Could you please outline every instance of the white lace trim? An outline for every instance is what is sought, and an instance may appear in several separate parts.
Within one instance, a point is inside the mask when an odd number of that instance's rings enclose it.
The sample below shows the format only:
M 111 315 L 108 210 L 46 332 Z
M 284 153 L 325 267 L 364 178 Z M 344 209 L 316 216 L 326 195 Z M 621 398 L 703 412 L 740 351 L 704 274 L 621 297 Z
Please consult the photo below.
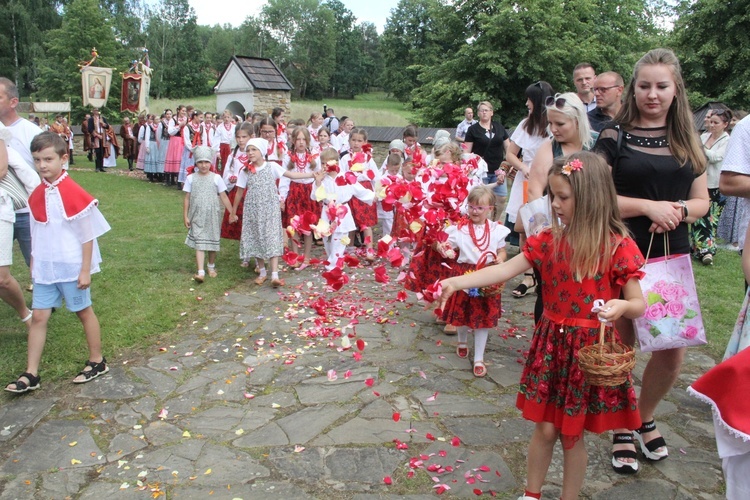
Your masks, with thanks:
M 722 418 L 720 410 L 714 401 L 709 397 L 704 394 L 697 391 L 692 386 L 687 388 L 687 392 L 698 399 L 710 405 L 715 418 L 730 434 L 744 442 L 750 441 L 750 434 L 745 433 L 731 426 Z

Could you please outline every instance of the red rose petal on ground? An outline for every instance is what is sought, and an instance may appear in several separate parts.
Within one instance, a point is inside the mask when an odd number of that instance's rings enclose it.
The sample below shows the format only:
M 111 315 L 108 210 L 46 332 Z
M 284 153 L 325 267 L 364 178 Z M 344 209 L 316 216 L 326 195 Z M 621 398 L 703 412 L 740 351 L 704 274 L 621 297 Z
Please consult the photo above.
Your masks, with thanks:
M 362 339 L 358 339 L 356 342 L 357 349 L 361 351 L 363 351 L 365 348 L 365 341 Z
M 457 437 L 453 437 L 451 441 L 451 445 L 455 447 L 461 446 L 460 445 L 461 443 L 459 438 Z
M 425 438 L 431 441 L 435 441 L 436 439 L 437 438 L 430 433 L 427 433 Z
M 397 298 L 396 300 L 400 302 L 405 302 L 407 298 L 407 294 L 406 292 L 402 290 L 397 293 Z
M 473 493 L 478 496 L 481 496 L 483 493 L 481 489 L 473 489 Z
M 383 478 L 383 482 L 387 485 L 392 485 L 392 478 L 389 476 L 387 476 Z
M 394 412 L 392 417 L 394 421 L 395 422 L 399 422 L 399 421 L 401 417 L 400 413 L 396 412 Z
M 369 378 L 364 381 L 364 382 L 367 387 L 372 387 L 374 384 L 374 380 L 373 378 Z
M 483 472 L 489 472 L 491 470 L 489 466 L 483 465 L 476 470 L 479 470 Z

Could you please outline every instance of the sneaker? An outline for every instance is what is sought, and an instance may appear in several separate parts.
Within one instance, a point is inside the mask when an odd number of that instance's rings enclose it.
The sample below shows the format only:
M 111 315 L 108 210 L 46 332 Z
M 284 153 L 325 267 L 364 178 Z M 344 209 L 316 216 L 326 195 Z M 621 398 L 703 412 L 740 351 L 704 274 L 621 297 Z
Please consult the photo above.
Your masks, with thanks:
M 713 257 L 711 254 L 707 254 L 703 256 L 701 260 L 704 265 L 709 266 L 713 264 Z

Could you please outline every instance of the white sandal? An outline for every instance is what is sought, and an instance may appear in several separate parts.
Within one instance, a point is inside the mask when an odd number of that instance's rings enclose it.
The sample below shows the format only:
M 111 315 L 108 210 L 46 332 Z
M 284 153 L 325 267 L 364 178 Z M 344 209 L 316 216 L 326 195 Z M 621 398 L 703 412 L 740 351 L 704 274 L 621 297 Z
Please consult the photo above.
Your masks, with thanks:
M 23 323 L 27 323 L 32 320 L 33 314 L 33 310 L 29 309 L 29 313 L 26 317 L 21 319 L 21 320 Z

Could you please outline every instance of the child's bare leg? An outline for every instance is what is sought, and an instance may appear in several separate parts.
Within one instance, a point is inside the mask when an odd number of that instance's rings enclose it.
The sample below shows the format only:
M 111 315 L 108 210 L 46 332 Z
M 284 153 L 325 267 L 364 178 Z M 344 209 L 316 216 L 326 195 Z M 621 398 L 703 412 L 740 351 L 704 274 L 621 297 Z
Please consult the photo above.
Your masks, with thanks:
M 548 422 L 542 422 L 536 424 L 528 449 L 527 460 L 527 484 L 526 488 L 529 492 L 540 493 L 552 458 L 554 446 L 559 435 L 559 431 L 555 428 L 553 424 Z
M 25 371 L 34 375 L 38 375 L 40 362 L 46 340 L 47 326 L 48 321 L 51 314 L 51 309 L 34 309 L 28 336 L 27 359 L 27 366 Z M 16 383 L 11 383 L 6 387 L 12 390 L 17 388 Z M 28 385 L 30 381 L 24 376 L 19 379 Z
M 270 264 L 272 275 L 278 275 L 278 260 L 279 260 L 278 256 L 275 256 L 270 258 Z
M 89 361 L 97 363 L 102 362 L 104 358 L 102 354 L 101 345 L 101 338 L 100 325 L 98 319 L 93 310 L 92 305 L 76 313 L 82 324 L 89 351 Z M 73 382 L 81 382 L 86 380 L 86 376 L 78 375 Z M 88 371 L 92 368 L 87 366 L 83 371 Z
M 368 250 L 372 250 L 373 248 L 373 233 L 372 228 L 368 227 L 364 227 L 362 233 L 363 231 L 365 245 Z
M 582 435 L 576 438 L 564 437 L 561 436 L 561 441 L 563 445 L 563 483 L 561 500 L 577 500 L 584 481 L 587 463 L 587 453 Z M 575 443 L 571 444 L 573 439 L 575 439 Z
M 305 263 L 309 262 L 312 247 L 313 237 L 312 239 L 312 234 L 306 234 L 308 235 L 304 235 L 304 261 Z
M 205 270 L 204 269 L 205 257 L 205 252 L 202 250 L 196 250 L 196 259 L 198 272 L 200 273 Z
M 0 266 L 0 298 L 13 308 L 17 313 L 21 319 L 27 318 L 30 311 L 27 306 L 20 286 L 17 281 L 10 273 L 9 266 Z

